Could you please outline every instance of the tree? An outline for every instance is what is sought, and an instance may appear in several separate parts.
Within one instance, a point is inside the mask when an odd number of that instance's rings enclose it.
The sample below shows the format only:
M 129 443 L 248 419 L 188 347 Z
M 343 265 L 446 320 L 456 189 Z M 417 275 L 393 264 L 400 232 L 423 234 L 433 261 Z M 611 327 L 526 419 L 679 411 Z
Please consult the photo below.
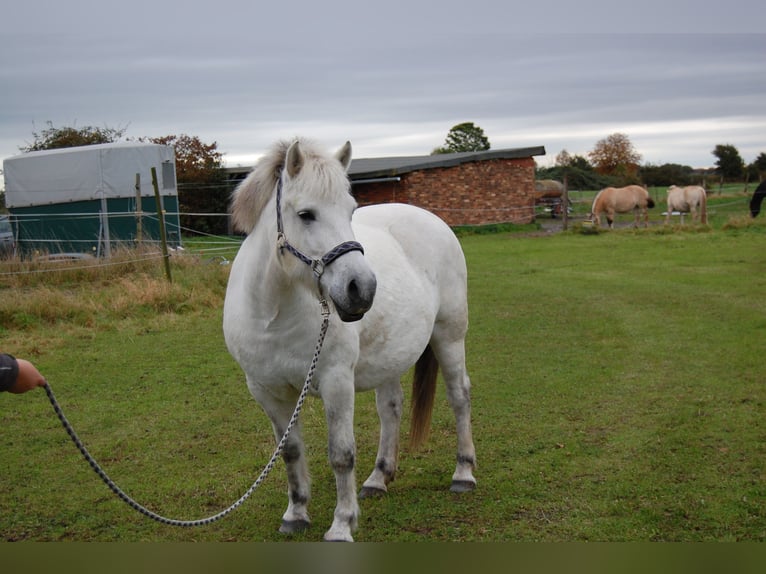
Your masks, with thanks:
M 460 124 L 453 126 L 446 137 L 445 144 L 441 147 L 433 150 L 432 155 L 461 152 L 482 151 L 490 150 L 490 143 L 483 130 L 471 122 L 465 122 Z
M 182 226 L 207 233 L 225 234 L 228 230 L 226 218 L 195 214 L 220 214 L 227 213 L 230 189 L 225 183 L 225 173 L 223 167 L 223 154 L 217 150 L 217 143 L 206 144 L 197 137 L 183 134 L 149 138 L 139 138 L 139 141 L 149 141 L 153 143 L 172 146 L 175 152 L 176 179 L 179 191 L 179 205 Z
M 20 151 L 28 152 L 109 143 L 113 143 L 119 140 L 124 134 L 127 128 L 118 128 L 86 126 L 81 128 L 69 127 L 56 128 L 51 121 L 46 121 L 48 127 L 39 132 L 33 132 L 34 141 L 30 144 L 19 147 Z
M 578 169 L 584 171 L 593 171 L 593 167 L 588 160 L 584 157 L 580 155 L 571 156 L 568 167 Z
M 553 179 L 561 182 L 566 177 L 569 190 L 586 190 L 599 189 L 617 184 L 613 177 L 597 174 L 587 159 L 580 155 L 570 155 L 564 150 L 556 157 L 556 165 L 549 168 L 538 168 L 535 175 L 536 179 Z
M 223 154 L 217 150 L 217 141 L 210 144 L 203 143 L 198 136 L 180 135 L 171 135 L 149 138 L 140 138 L 139 141 L 149 141 L 156 144 L 172 146 L 175 150 L 176 176 L 178 184 L 206 184 L 212 181 L 219 182 L 221 175 L 220 171 L 223 167 Z
M 735 146 L 728 144 L 718 144 L 711 153 L 717 158 L 716 164 L 717 172 L 724 180 L 738 180 L 742 177 L 745 165 L 743 160 Z
M 566 149 L 562 149 L 556 157 L 555 162 L 555 166 L 565 167 L 569 166 L 572 162 L 572 157 Z
M 666 186 L 675 185 L 684 186 L 694 184 L 694 171 L 692 167 L 678 164 L 664 164 L 657 166 L 650 164 L 646 164 L 640 168 L 639 172 L 642 183 L 648 186 Z
M 614 133 L 597 142 L 593 150 L 587 154 L 597 172 L 604 175 L 616 176 L 625 183 L 636 180 L 641 155 L 635 150 L 627 135 L 620 133 Z

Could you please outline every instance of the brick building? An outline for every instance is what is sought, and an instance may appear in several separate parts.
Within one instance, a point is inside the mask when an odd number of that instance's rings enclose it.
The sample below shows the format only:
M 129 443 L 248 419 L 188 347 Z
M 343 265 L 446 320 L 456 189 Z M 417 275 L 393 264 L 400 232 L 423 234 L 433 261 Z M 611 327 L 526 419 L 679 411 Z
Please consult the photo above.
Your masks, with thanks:
M 420 156 L 369 158 L 353 159 L 349 171 L 353 194 L 360 206 L 381 203 L 399 202 L 413 204 L 433 212 L 451 225 L 476 225 L 511 222 L 516 223 L 528 223 L 534 221 L 535 187 L 535 165 L 533 157 L 545 155 L 545 147 L 536 147 Z M 231 188 L 247 176 L 252 167 L 226 168 Z
M 413 204 L 433 212 L 451 225 L 477 225 L 508 222 L 527 223 L 534 221 L 535 185 L 535 169 L 534 156 L 545 155 L 544 146 L 526 148 L 508 149 L 423 156 L 368 158 L 354 159 L 349 169 L 352 191 L 360 206 L 381 203 L 397 202 Z

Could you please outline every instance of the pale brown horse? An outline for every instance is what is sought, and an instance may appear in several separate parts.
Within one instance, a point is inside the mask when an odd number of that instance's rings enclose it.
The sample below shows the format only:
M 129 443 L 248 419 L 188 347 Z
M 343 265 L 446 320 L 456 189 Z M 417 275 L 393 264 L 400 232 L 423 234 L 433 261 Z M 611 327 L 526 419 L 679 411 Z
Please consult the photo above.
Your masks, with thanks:
M 600 225 L 600 216 L 605 213 L 609 227 L 613 229 L 614 217 L 615 213 L 627 213 L 631 211 L 635 212 L 635 227 L 639 226 L 640 214 L 644 214 L 644 226 L 648 227 L 648 208 L 653 208 L 655 204 L 645 188 L 637 185 L 630 185 L 622 188 L 607 187 L 602 190 L 594 197 L 590 218 L 596 225 Z
M 707 224 L 706 198 L 706 193 L 705 189 L 699 186 L 692 186 L 680 187 L 673 185 L 668 188 L 667 195 L 667 212 L 665 224 L 669 223 L 671 212 L 676 211 L 683 213 L 690 213 L 694 222 L 697 218 L 697 210 L 699 207 L 699 215 L 700 223 Z

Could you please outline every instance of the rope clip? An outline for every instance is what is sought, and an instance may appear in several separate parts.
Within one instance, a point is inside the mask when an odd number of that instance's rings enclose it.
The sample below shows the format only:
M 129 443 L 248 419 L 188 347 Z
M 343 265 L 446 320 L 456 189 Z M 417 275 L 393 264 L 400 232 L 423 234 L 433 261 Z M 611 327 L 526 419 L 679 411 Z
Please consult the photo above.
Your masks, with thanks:
M 312 270 L 318 279 L 320 279 L 324 271 L 325 266 L 324 262 L 320 259 L 316 259 L 311 262 L 311 266 Z
M 328 318 L 330 314 L 330 310 L 329 305 L 326 299 L 327 298 L 322 297 L 319 301 L 321 308 L 321 313 L 323 318 Z

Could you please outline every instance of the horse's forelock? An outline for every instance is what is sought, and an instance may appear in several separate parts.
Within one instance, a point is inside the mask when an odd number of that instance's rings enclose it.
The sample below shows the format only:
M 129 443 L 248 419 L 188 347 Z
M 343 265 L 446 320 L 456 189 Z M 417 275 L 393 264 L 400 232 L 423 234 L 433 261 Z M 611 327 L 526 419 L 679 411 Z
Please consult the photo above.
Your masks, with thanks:
M 277 182 L 285 166 L 286 154 L 293 141 L 280 141 L 275 144 L 267 154 L 260 159 L 253 170 L 234 192 L 231 205 L 231 212 L 234 225 L 237 230 L 247 233 L 251 232 L 257 223 L 266 205 L 273 194 Z M 348 193 L 350 189 L 344 168 L 331 156 L 327 154 L 311 140 L 298 139 L 304 159 L 300 175 L 296 178 L 300 183 L 311 182 L 317 184 L 314 189 L 331 192 L 338 189 L 337 184 L 339 179 L 345 182 L 344 189 Z

